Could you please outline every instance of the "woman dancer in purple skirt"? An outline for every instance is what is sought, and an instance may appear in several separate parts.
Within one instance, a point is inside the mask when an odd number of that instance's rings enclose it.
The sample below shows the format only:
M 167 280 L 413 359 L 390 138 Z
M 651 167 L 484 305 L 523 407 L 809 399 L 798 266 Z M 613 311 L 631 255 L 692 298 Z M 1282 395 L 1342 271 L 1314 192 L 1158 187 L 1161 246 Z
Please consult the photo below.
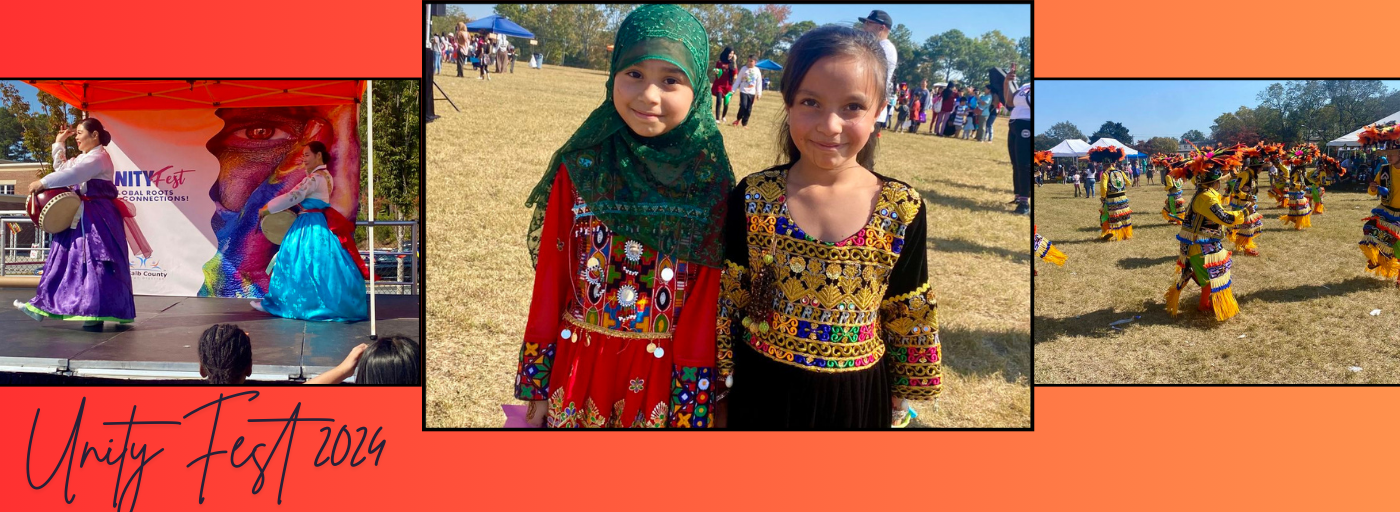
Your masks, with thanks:
M 118 192 L 113 182 L 114 170 L 111 158 L 104 147 L 111 141 L 111 136 L 95 118 L 86 118 L 74 128 L 65 127 L 58 135 L 52 148 L 55 171 L 30 185 L 30 193 L 49 188 L 70 188 L 82 198 L 77 226 L 54 234 L 35 296 L 28 303 L 15 301 L 14 306 L 37 320 L 45 318 L 84 322 L 84 330 L 101 330 L 104 321 L 127 323 L 134 321 L 134 304 L 128 258 L 128 244 L 123 220 L 117 205 Z M 77 144 L 82 154 L 72 159 L 66 159 L 64 140 L 75 135 Z

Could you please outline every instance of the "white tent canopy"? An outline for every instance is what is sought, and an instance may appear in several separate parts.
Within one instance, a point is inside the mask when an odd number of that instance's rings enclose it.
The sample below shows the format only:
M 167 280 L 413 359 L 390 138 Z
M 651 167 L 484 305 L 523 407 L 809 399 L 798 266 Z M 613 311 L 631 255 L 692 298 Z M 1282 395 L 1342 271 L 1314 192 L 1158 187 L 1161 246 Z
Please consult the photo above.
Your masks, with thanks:
M 1354 131 L 1331 141 L 1327 143 L 1327 147 L 1356 147 L 1360 146 L 1358 139 L 1359 133 L 1366 127 L 1364 126 Z M 1397 112 L 1371 124 L 1380 124 L 1392 121 L 1400 121 L 1400 112 Z
M 1087 141 L 1080 139 L 1066 139 L 1050 149 L 1053 157 L 1077 157 L 1086 155 L 1090 147 Z
M 1138 154 L 1138 152 L 1115 139 L 1105 137 L 1098 140 L 1089 146 L 1092 148 L 1097 147 L 1104 147 L 1108 146 L 1121 148 L 1124 152 L 1124 156 L 1134 155 Z

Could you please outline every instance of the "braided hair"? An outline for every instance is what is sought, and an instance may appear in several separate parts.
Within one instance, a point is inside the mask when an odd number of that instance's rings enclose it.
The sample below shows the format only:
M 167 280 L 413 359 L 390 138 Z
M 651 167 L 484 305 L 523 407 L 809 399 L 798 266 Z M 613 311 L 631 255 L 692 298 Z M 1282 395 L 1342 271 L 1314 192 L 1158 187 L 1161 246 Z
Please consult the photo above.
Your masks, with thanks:
M 207 373 L 207 381 L 211 384 L 241 384 L 245 376 L 244 372 L 252 366 L 250 337 L 235 324 L 215 324 L 204 331 L 199 342 L 198 348 L 201 368 Z

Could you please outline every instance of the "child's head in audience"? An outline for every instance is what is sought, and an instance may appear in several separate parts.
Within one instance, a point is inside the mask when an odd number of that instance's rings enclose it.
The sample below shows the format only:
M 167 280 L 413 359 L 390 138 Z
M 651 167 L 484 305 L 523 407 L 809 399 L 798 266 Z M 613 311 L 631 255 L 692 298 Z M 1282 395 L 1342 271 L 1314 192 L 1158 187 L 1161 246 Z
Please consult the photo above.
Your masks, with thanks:
M 415 385 L 419 385 L 421 376 L 420 349 L 418 343 L 404 336 L 390 336 L 380 338 L 365 349 L 359 361 L 356 372 L 356 384 Z
M 251 347 L 249 335 L 234 324 L 215 324 L 204 331 L 200 339 L 198 347 L 200 362 L 200 374 L 211 384 L 243 384 L 246 378 L 252 374 Z

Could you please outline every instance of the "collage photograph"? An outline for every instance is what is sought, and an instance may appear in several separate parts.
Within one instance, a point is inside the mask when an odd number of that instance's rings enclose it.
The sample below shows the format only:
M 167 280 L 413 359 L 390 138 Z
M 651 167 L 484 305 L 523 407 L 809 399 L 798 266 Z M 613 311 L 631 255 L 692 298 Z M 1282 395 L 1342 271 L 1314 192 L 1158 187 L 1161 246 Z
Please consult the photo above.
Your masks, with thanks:
M 417 386 L 421 381 L 419 162 L 419 80 L 217 80 L 201 79 L 87 80 L 0 80 L 0 271 L 0 295 L 7 307 L 0 314 L 0 384 L 38 385 L 379 383 Z
M 752 430 L 931 428 L 1026 429 L 1031 422 L 1029 221 L 1031 166 L 1029 5 L 506 5 L 434 5 L 425 20 L 425 71 L 432 84 L 426 128 L 427 215 L 437 236 L 429 237 L 427 324 L 425 423 L 426 428 L 722 428 Z
M 1391 159 L 1400 162 L 1400 80 L 1281 79 L 1277 80 L 1044 80 L 1035 138 L 1036 255 L 1039 260 L 1035 285 L 1034 343 L 1038 384 L 1394 384 L 1400 381 L 1400 355 L 1393 350 L 1400 261 L 1396 260 L 1400 229 L 1400 199 Z

